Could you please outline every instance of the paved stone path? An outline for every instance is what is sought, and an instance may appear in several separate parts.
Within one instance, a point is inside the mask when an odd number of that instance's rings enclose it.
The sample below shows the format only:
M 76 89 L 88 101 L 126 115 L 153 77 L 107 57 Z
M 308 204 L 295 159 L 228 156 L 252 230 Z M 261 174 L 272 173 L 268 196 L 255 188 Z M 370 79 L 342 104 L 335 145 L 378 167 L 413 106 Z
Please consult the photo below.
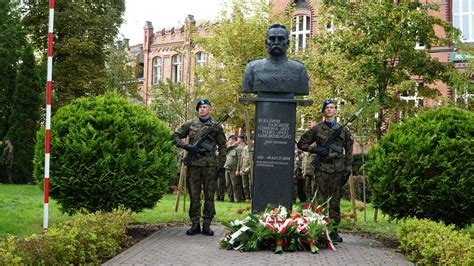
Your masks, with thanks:
M 186 227 L 165 228 L 155 233 L 108 261 L 103 265 L 132 264 L 171 265 L 230 265 L 234 264 L 247 265 L 281 265 L 285 264 L 290 265 L 413 265 L 399 253 L 392 249 L 385 248 L 380 242 L 348 234 L 341 234 L 345 242 L 336 245 L 337 251 L 331 251 L 327 249 L 320 250 L 318 254 L 313 254 L 309 252 L 302 252 L 284 253 L 280 255 L 274 254 L 270 251 L 252 252 L 243 252 L 224 250 L 219 249 L 219 241 L 223 238 L 225 231 L 223 225 L 213 225 L 216 234 L 212 237 L 200 235 L 190 236 L 185 235 Z

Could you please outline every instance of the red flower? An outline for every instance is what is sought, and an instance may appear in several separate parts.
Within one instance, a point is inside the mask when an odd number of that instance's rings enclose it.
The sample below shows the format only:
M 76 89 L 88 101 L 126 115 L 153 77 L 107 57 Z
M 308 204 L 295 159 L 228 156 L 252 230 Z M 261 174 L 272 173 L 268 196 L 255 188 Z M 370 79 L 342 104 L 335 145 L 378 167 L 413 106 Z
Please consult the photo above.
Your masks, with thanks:
M 304 204 L 303 208 L 306 210 L 310 208 L 312 206 L 308 203 L 307 203 L 305 204 Z
M 322 212 L 322 208 L 320 208 L 319 206 L 315 208 L 315 209 L 317 213 L 321 213 Z

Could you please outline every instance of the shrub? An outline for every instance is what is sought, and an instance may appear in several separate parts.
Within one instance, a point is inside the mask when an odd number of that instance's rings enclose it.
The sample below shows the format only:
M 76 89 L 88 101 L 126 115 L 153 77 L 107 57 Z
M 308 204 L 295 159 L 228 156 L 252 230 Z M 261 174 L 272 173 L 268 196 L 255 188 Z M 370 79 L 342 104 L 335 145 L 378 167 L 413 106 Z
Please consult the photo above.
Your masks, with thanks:
M 51 148 L 50 196 L 58 201 L 62 210 L 71 214 L 83 208 L 93 212 L 99 210 L 111 211 L 121 205 L 138 213 L 145 208 L 152 208 L 167 190 L 167 184 L 176 172 L 175 149 L 171 142 L 171 132 L 152 112 L 142 106 L 134 104 L 114 93 L 108 93 L 103 96 L 79 99 L 58 110 L 52 119 Z M 35 177 L 42 178 L 44 166 L 44 129 L 38 133 L 35 154 Z
M 434 222 L 427 219 L 418 220 L 416 219 L 409 219 L 401 223 L 397 231 L 397 236 L 400 242 L 400 248 L 406 255 L 408 259 L 418 264 L 427 265 L 474 265 L 474 242 L 468 234 L 463 234 L 455 230 L 453 225 L 447 226 L 440 222 Z
M 10 127 L 7 135 L 11 138 L 14 149 L 14 157 L 12 171 L 13 183 L 25 183 L 33 181 L 33 161 L 35 141 L 35 133 L 39 127 L 41 99 L 42 85 L 38 72 L 34 52 L 32 47 L 28 45 L 23 51 L 20 66 L 16 78 L 15 90 L 13 94 L 12 103 L 12 112 L 10 116 Z
M 2 243 L 0 243 L 0 265 L 19 264 L 66 265 L 67 264 L 81 264 L 90 263 L 97 264 L 105 259 L 113 257 L 119 251 L 119 244 L 127 239 L 126 232 L 126 227 L 129 223 L 131 219 L 131 212 L 123 209 L 119 209 L 111 213 L 98 212 L 93 214 L 82 214 L 75 217 L 70 221 L 52 227 L 44 234 L 37 235 L 37 234 L 22 238 L 17 238 L 10 236 Z
M 378 145 L 371 149 L 369 153 L 370 159 L 365 166 L 367 170 L 369 185 L 373 196 L 372 201 L 374 205 L 394 218 L 414 217 L 425 218 L 436 221 L 443 221 L 447 224 L 454 224 L 459 227 L 463 227 L 472 223 L 474 219 L 474 170 L 474 160 L 472 160 L 474 148 L 474 113 L 454 108 L 447 107 L 423 113 L 398 125 L 382 138 Z

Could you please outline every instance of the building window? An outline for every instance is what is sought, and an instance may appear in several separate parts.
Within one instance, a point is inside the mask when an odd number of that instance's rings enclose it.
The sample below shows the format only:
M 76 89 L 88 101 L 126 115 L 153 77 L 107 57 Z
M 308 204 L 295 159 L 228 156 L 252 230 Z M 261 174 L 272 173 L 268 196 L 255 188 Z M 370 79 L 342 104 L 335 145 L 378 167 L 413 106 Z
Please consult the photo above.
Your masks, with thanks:
M 459 29 L 462 33 L 462 40 L 465 42 L 474 42 L 474 1 L 470 0 L 453 0 L 453 11 L 452 9 L 453 17 L 453 26 Z
M 292 30 L 291 34 L 295 42 L 295 50 L 304 49 L 307 47 L 307 43 L 310 38 L 310 17 L 305 15 L 299 15 L 294 17 L 293 16 L 292 25 Z
M 159 57 L 154 57 L 152 61 L 152 84 L 156 86 L 161 79 L 162 73 L 162 59 Z
M 181 55 L 174 55 L 172 58 L 172 80 L 174 83 L 178 83 L 181 82 L 182 76 L 182 67 L 181 69 L 182 63 L 182 59 Z
M 207 56 L 206 55 L 204 52 L 198 52 L 196 55 L 196 64 L 197 66 L 201 66 L 201 67 L 205 65 L 206 63 Z

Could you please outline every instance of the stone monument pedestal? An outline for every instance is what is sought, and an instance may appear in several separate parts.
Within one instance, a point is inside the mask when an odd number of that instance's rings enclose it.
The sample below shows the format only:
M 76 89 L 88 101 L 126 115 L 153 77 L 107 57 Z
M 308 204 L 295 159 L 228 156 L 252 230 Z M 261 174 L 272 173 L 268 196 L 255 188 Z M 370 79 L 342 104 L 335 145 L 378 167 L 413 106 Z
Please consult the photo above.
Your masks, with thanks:
M 240 98 L 240 102 L 254 102 L 256 106 L 255 137 L 253 163 L 253 175 L 252 212 L 260 212 L 265 210 L 269 206 L 276 207 L 279 205 L 285 206 L 290 211 L 292 207 L 292 195 L 294 164 L 295 144 L 295 133 L 296 105 L 312 105 L 312 100 L 294 100 L 294 93 L 269 93 L 259 92 L 258 98 Z

